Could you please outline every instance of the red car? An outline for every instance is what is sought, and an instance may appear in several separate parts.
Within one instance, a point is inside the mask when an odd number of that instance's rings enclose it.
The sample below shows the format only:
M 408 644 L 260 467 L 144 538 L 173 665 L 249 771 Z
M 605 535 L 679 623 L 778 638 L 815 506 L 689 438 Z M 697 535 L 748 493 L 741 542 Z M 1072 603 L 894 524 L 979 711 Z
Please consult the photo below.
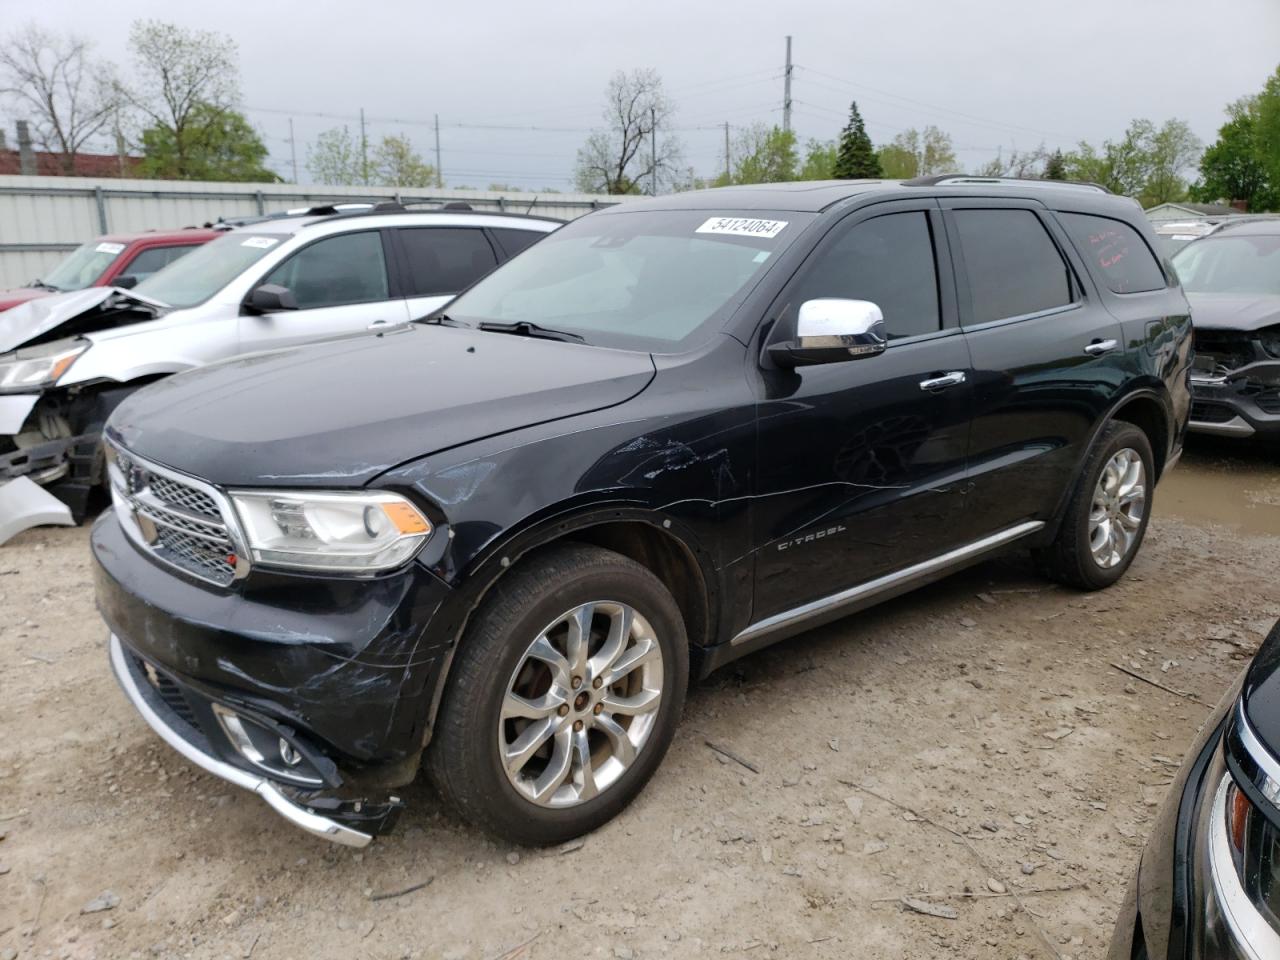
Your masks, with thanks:
M 80 246 L 42 278 L 35 280 L 28 286 L 0 292 L 0 312 L 21 303 L 55 293 L 78 290 L 93 286 L 109 286 L 130 287 L 200 245 L 222 234 L 217 229 L 187 228 L 181 230 L 105 235 Z

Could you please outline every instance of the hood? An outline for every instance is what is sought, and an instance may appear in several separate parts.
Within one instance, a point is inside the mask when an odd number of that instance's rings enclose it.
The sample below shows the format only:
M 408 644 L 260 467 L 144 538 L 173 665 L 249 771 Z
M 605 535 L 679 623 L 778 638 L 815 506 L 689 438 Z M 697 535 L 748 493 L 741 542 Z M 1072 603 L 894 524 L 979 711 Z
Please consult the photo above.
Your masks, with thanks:
M 414 325 L 398 331 L 245 356 L 168 378 L 135 393 L 117 408 L 108 425 L 109 436 L 143 457 L 223 486 L 361 486 L 394 465 L 486 437 L 623 403 L 643 390 L 655 373 L 649 354 L 447 327 Z
M 4 311 L 30 300 L 46 297 L 55 292 L 41 288 L 26 287 L 0 291 L 0 311 Z
M 169 309 L 167 305 L 130 291 L 112 287 L 91 287 L 82 290 L 50 295 L 28 300 L 0 314 L 0 353 L 8 352 L 33 341 L 55 339 L 48 334 L 56 333 L 60 336 L 72 336 L 152 317 Z
M 1246 715 L 1250 724 L 1268 749 L 1274 754 L 1280 755 L 1280 621 L 1271 630 L 1248 669 L 1243 689 Z
M 1190 305 L 1193 324 L 1196 328 L 1237 330 L 1251 332 L 1280 322 L 1280 295 L 1245 295 L 1193 293 L 1187 292 L 1186 296 Z

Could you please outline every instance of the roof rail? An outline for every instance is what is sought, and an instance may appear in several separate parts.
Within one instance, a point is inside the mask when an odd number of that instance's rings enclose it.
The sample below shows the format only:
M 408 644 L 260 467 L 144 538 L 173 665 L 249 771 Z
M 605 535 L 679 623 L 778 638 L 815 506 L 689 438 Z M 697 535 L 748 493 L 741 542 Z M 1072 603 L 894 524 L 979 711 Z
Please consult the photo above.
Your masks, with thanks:
M 1037 188 L 1059 188 L 1078 189 L 1110 195 L 1111 191 L 1104 186 L 1093 182 L 1056 180 L 1025 177 L 987 177 L 974 175 L 952 174 L 946 174 L 914 178 L 902 182 L 907 186 L 950 186 L 983 185 L 1014 186 Z

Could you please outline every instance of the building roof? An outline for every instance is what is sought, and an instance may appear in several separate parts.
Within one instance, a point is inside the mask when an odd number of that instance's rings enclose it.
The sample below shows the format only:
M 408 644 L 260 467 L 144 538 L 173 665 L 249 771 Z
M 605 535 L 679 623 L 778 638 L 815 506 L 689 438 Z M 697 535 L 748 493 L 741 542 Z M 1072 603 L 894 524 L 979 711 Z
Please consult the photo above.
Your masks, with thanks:
M 1191 214 L 1205 216 L 1226 216 L 1240 213 L 1241 211 L 1227 204 L 1182 202 L 1166 202 L 1147 209 L 1146 212 L 1149 216 L 1152 212 L 1181 211 Z
M 137 177 L 141 158 L 128 156 L 123 158 L 124 170 L 121 169 L 122 159 L 116 154 L 96 154 L 80 153 L 75 155 L 73 173 L 68 175 L 92 177 Z M 35 151 L 37 175 L 48 176 L 67 175 L 62 166 L 62 155 L 50 152 Z M 20 152 L 15 149 L 0 149 L 0 175 L 16 175 L 21 173 Z

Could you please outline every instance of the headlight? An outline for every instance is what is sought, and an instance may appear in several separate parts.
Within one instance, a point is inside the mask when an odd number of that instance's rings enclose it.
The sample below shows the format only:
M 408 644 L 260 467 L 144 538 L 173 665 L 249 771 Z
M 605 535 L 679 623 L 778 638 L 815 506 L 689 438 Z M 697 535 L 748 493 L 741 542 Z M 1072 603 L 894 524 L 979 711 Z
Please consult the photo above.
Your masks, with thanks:
M 19 350 L 0 361 L 0 393 L 26 392 L 54 384 L 90 346 L 89 341 L 64 339 L 25 350 Z
M 356 572 L 374 572 L 398 566 L 415 554 L 432 532 L 431 522 L 406 498 L 389 492 L 337 493 L 293 491 L 236 491 L 230 493 L 253 560 L 264 565 L 302 569 Z
M 1280 358 L 1280 326 L 1273 326 L 1259 330 L 1259 339 L 1264 350 L 1271 358 Z

